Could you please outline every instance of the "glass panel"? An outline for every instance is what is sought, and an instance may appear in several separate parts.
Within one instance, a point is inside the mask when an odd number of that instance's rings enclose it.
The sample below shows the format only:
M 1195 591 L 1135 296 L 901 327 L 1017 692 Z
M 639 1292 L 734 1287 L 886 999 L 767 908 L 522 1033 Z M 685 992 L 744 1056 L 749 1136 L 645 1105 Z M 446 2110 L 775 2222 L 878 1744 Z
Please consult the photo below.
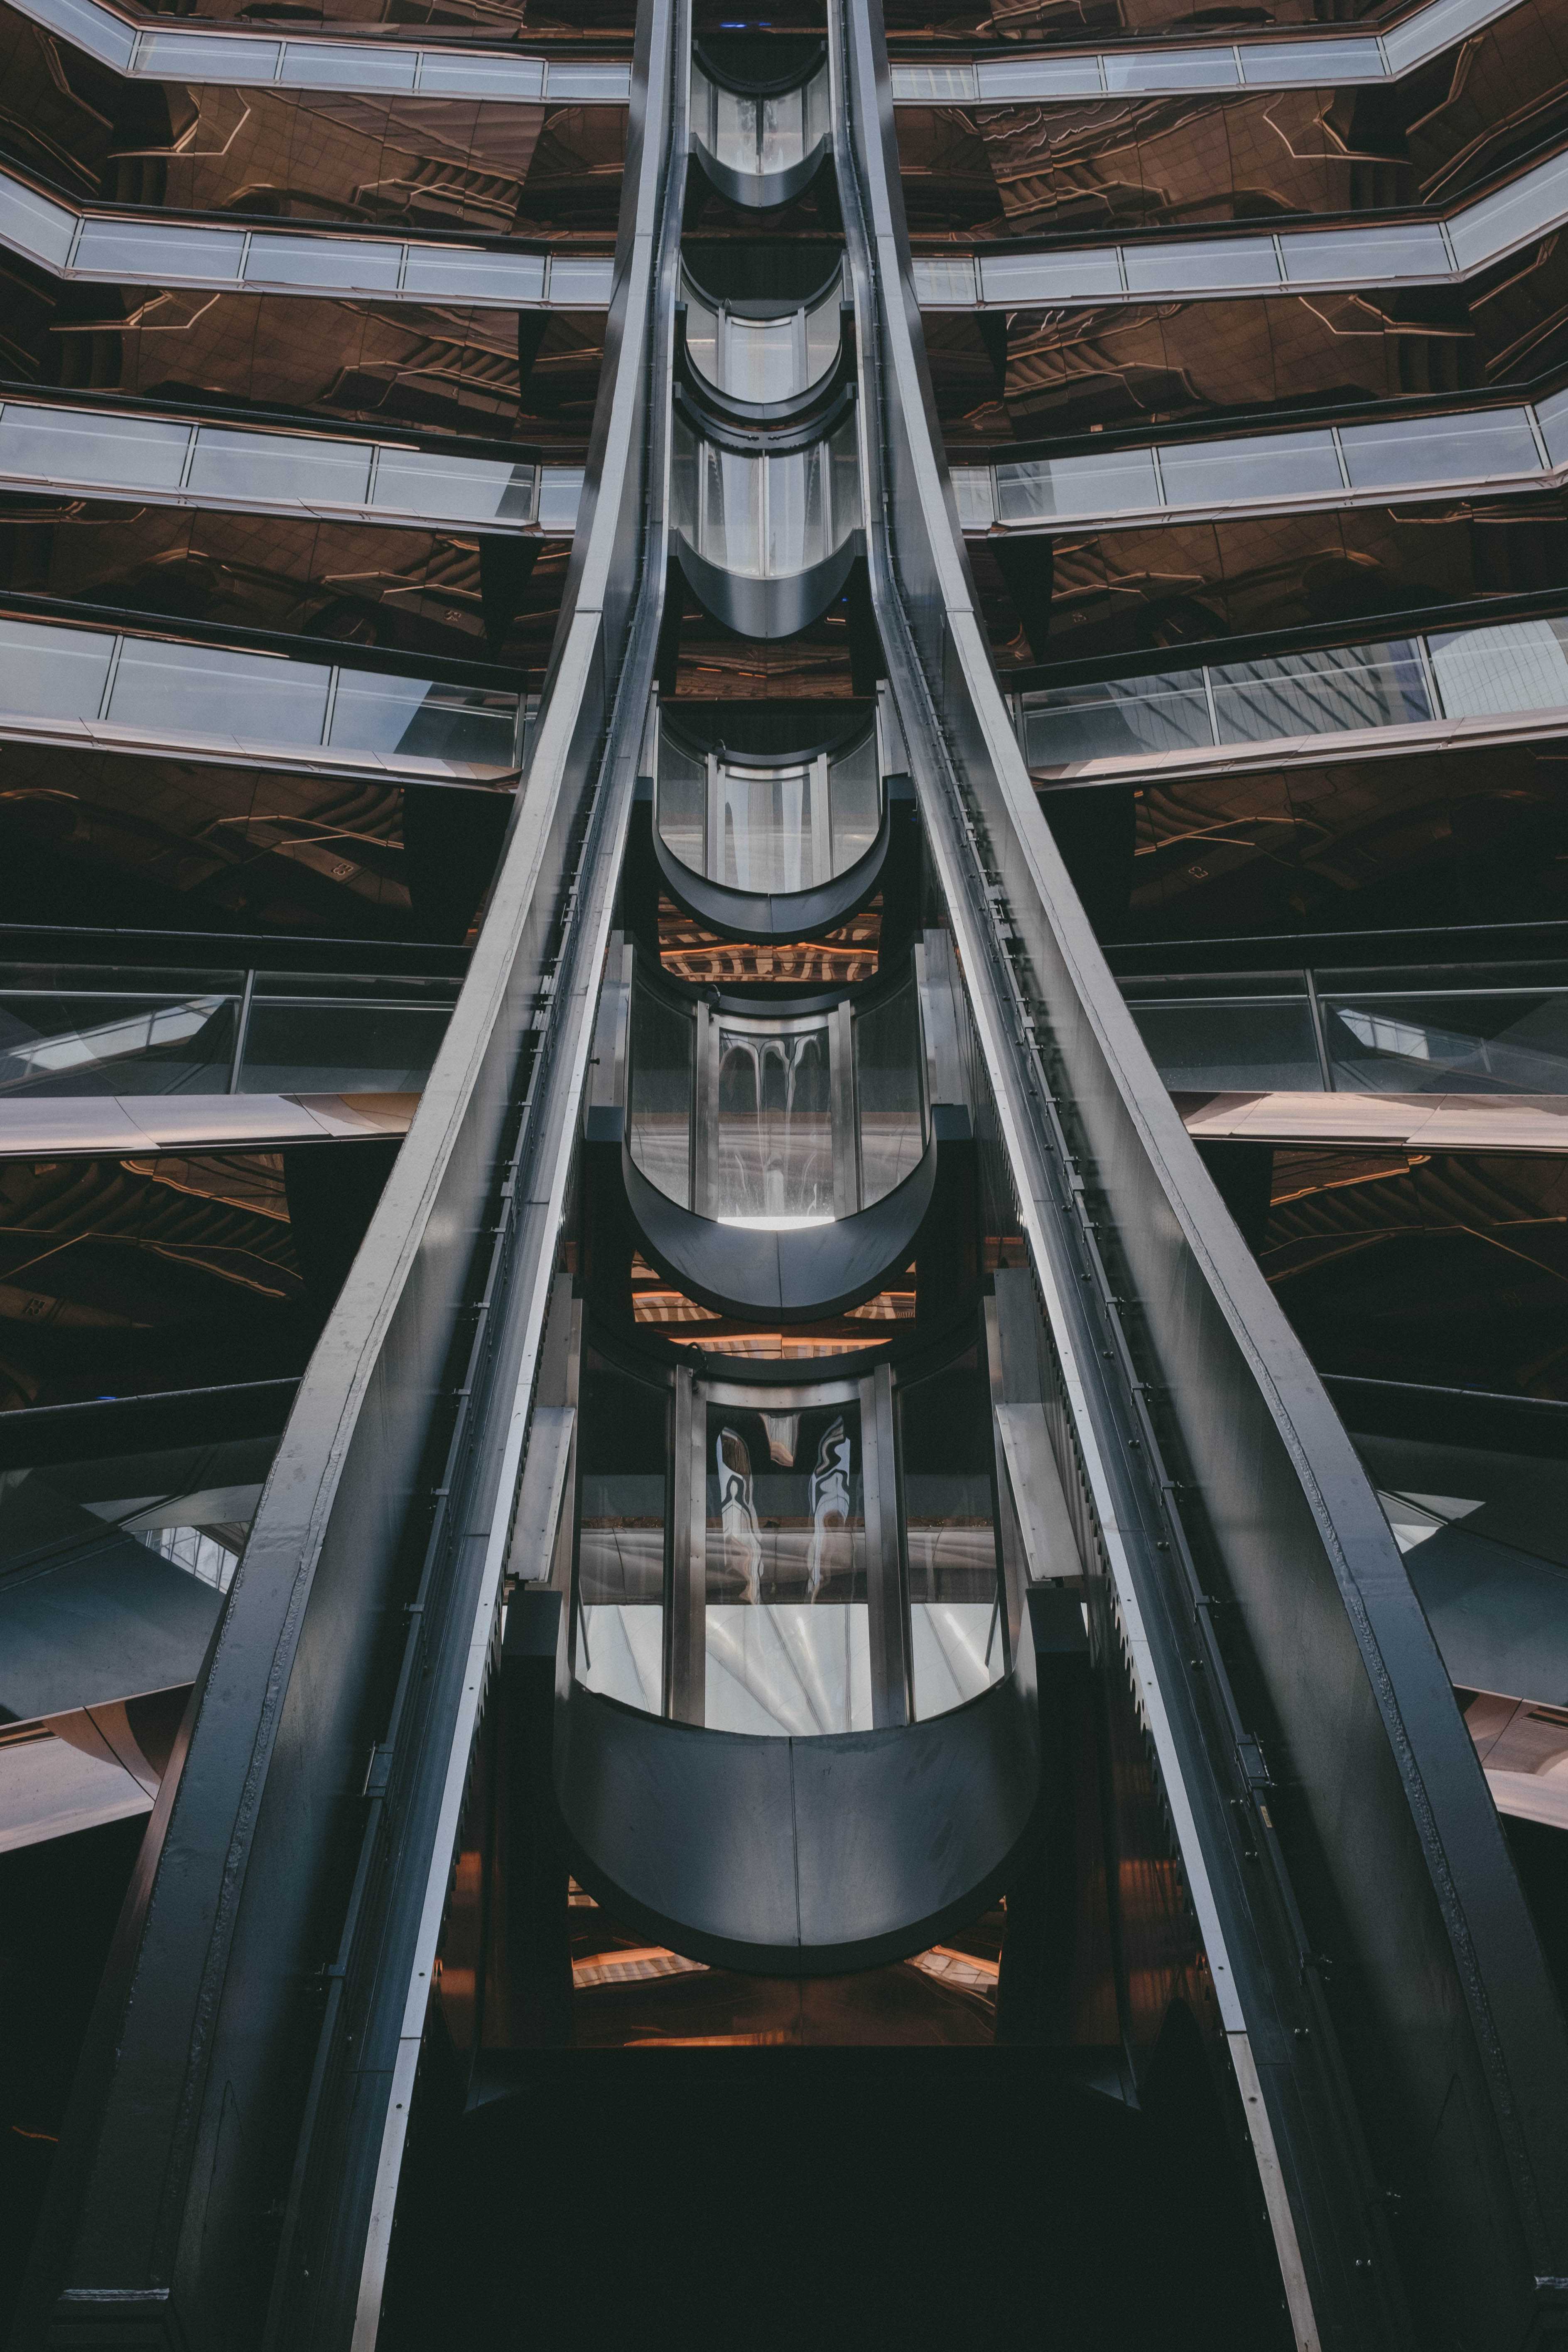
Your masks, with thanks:
M 685 334 L 687 349 L 695 367 L 710 383 L 721 389 L 726 388 L 719 341 L 721 313 L 686 279 L 683 288 L 686 308 Z
M 1097 297 L 1121 295 L 1122 284 L 1116 248 L 1109 247 L 1038 255 L 1011 256 L 987 253 L 979 265 L 984 300 L 988 303 L 1031 302 L 1079 302 Z M 973 292 L 964 293 L 955 286 L 952 293 L 931 297 L 938 300 L 973 301 Z
M 1080 96 L 1099 96 L 1102 90 L 1099 62 L 1094 57 L 1054 58 L 1037 58 L 1004 63 L 981 62 L 977 67 L 979 97 L 985 100 L 1012 100 Z
M 682 1207 L 691 1208 L 690 1150 L 693 1102 L 694 1023 L 689 1015 L 643 987 L 633 987 L 630 1022 L 628 1147 L 633 1160 L 650 1182 Z
M 658 817 L 660 835 L 672 855 L 695 874 L 705 874 L 707 866 L 707 766 L 704 759 L 689 752 L 666 732 L 660 733 L 658 756 Z
M 435 684 L 421 679 L 345 670 L 340 674 L 330 736 L 331 746 L 418 761 L 440 761 L 501 772 L 515 765 L 517 697 L 504 692 Z
M 1393 27 L 1384 38 L 1391 73 L 1401 75 L 1411 66 L 1436 54 L 1498 13 L 1498 0 L 1429 0 L 1429 4 L 1415 11 L 1403 24 Z
M 183 998 L 47 995 L 6 992 L 0 995 L 0 1093 L 30 1096 L 132 1095 L 226 1092 L 233 1051 L 237 999 L 226 993 L 195 992 Z
M 715 1214 L 721 1223 L 782 1229 L 828 1222 L 834 1213 L 834 1162 L 827 1024 L 772 1035 L 727 1028 L 721 1031 L 716 1131 L 718 1171 Z
M 1260 237 L 1194 240 L 1146 247 L 1124 247 L 1128 289 L 1132 292 L 1235 288 L 1278 284 L 1279 273 L 1272 239 Z
M 712 877 L 729 887 L 759 893 L 796 891 L 812 887 L 816 880 L 813 846 L 812 772 L 807 766 L 773 772 L 741 769 L 721 763 L 716 772 L 718 846 L 718 869 Z
M 8 713 L 50 719 L 94 719 L 100 710 L 115 640 L 106 634 L 0 618 L 0 709 Z
M 576 1570 L 576 1675 L 588 1687 L 653 1715 L 662 1707 L 666 1478 L 668 1447 L 668 1393 L 590 1358 L 583 1371 L 578 1432 L 581 1480 Z
M 543 61 L 533 58 L 507 59 L 489 53 L 468 58 L 453 53 L 425 52 L 419 84 L 421 94 L 443 94 L 510 100 L 539 99 L 544 92 Z
M 763 98 L 760 111 L 760 167 L 765 173 L 784 170 L 802 160 L 805 152 L 803 92 L 796 90 Z
M 1454 215 L 1448 226 L 1456 261 L 1461 269 L 1474 267 L 1560 220 L 1568 205 L 1568 157 L 1560 153 Z
M 1568 464 L 1568 390 L 1561 391 L 1536 404 L 1535 412 L 1552 465 L 1556 467 Z
M 975 1351 L 934 1377 L 900 1389 L 899 1414 L 908 1567 L 914 1717 L 924 1720 L 966 1702 L 1003 1676 L 1006 1664 L 993 1484 L 994 1457 L 988 1385 Z
M 1159 453 L 1167 501 L 1173 507 L 1252 501 L 1341 491 L 1342 483 L 1331 434 L 1326 431 L 1310 431 L 1180 445 L 1162 445 Z
M 868 851 L 877 837 L 881 817 L 881 787 L 875 736 L 830 762 L 829 783 L 833 875 L 840 874 Z
M 450 1017 L 450 1008 L 366 1003 L 286 1003 L 267 1000 L 258 982 L 249 1018 L 239 1087 L 243 1094 L 297 1092 L 416 1093 L 422 1089 Z
M 320 745 L 331 672 L 323 667 L 191 645 L 127 638 L 123 644 L 107 714 L 110 723 L 156 733 L 184 734 L 227 741 L 242 740 L 298 746 Z
M 246 281 L 340 289 L 394 290 L 398 285 L 403 256 L 402 244 L 363 239 L 300 237 L 272 233 L 254 236 L 244 269 Z
M 575 531 L 585 479 L 584 469 L 557 466 L 541 467 L 537 520 L 542 530 Z
M 455 302 L 466 299 L 497 302 L 539 302 L 544 299 L 545 260 L 543 255 L 494 253 L 470 248 L 425 246 L 408 248 L 402 291 Z
M 551 261 L 548 296 L 552 306 L 605 307 L 610 298 L 615 264 L 609 259 L 575 259 L 557 254 Z M 523 273 L 535 266 L 535 257 L 492 254 L 475 257 L 491 264 L 485 299 L 524 300 L 539 299 L 524 290 Z M 411 252 L 407 285 L 414 284 L 414 257 Z
M 858 1404 L 843 1403 L 774 1412 L 709 1405 L 706 1414 L 706 1680 L 704 1718 L 709 1727 L 763 1735 L 817 1736 L 872 1727 L 860 1423 Z
M 271 40 L 222 37 L 215 39 L 210 35 L 155 33 L 144 36 L 139 67 L 142 74 L 196 83 L 241 84 L 272 82 L 278 67 L 279 44 Z
M 737 399 L 761 404 L 788 400 L 805 389 L 800 351 L 799 312 L 792 312 L 781 320 L 762 320 L 729 316 L 724 322 L 723 373 L 720 386 Z
M 289 43 L 285 47 L 280 80 L 285 87 L 319 89 L 413 90 L 418 53 L 407 48 L 371 47 L 367 44 L 343 45 Z
M 105 485 L 151 490 L 178 488 L 191 436 L 190 426 L 132 416 L 114 417 L 71 410 L 27 406 L 7 402 L 0 419 L 0 472 L 74 485 Z
M 911 980 L 883 1002 L 856 1015 L 853 1024 L 862 1206 L 870 1206 L 911 1173 L 919 1162 L 925 1144 L 921 1073 L 922 1047 L 917 990 Z
M 1054 689 L 1029 698 L 1025 707 L 1026 755 L 1032 766 L 1058 767 L 1089 761 L 1146 756 L 1212 744 L 1214 739 L 1201 670 Z
M 836 282 L 826 298 L 806 313 L 806 341 L 807 360 L 805 389 L 818 382 L 827 372 L 837 356 L 842 338 L 840 286 Z
M 1241 49 L 1242 79 L 1250 87 L 1272 88 L 1316 85 L 1331 90 L 1352 81 L 1384 79 L 1384 69 L 1377 45 L 1371 41 L 1304 42 L 1291 39 Z
M 767 526 L 765 570 L 770 577 L 782 577 L 803 572 L 822 561 L 833 545 L 825 466 L 826 452 L 819 443 L 807 450 L 767 460 Z
M 178 228 L 133 220 L 90 217 L 85 222 L 72 261 L 79 274 L 110 278 L 237 281 L 245 246 L 244 233 L 202 228 Z
M 105 7 L 94 4 L 94 0 L 34 0 L 30 12 L 38 22 L 64 33 L 67 37 L 120 71 L 127 71 L 135 50 L 136 28 L 121 22 Z
M 531 517 L 538 468 L 531 465 L 468 458 L 450 458 L 429 453 L 382 447 L 371 501 L 374 508 L 440 519 L 480 522 L 507 520 L 525 521 Z
M 55 269 L 62 268 L 70 254 L 78 215 L 37 194 L 29 188 L 0 173 L 0 237 Z M 78 268 L 87 268 L 78 250 Z
M 699 452 L 703 469 L 703 500 L 699 552 L 708 561 L 747 577 L 763 575 L 763 463 L 703 441 Z
M 1209 670 L 1220 741 L 1252 741 L 1311 733 L 1411 724 L 1429 719 L 1433 714 L 1415 645 L 1408 640 L 1387 644 L 1331 650 L 1249 664 L 1217 666 Z
M 1390 425 L 1378 423 L 1343 427 L 1341 436 L 1352 485 L 1370 488 L 1416 482 L 1479 479 L 1497 475 L 1525 475 L 1541 471 L 1541 461 L 1525 410 L 1516 408 L 1458 416 L 1431 415 Z
M 1417 225 L 1383 229 L 1365 228 L 1287 235 L 1280 238 L 1287 279 L 1292 282 L 1356 281 L 1371 286 L 1406 278 L 1442 278 L 1451 274 L 1451 266 L 1440 229 L 1435 225 Z
M 372 451 L 367 445 L 223 429 L 205 425 L 199 428 L 188 486 L 195 495 L 221 495 L 226 498 L 309 503 L 314 500 L 363 508 L 367 497 Z
M 1023 464 L 999 464 L 995 468 L 998 520 L 1015 523 L 1043 518 L 1103 514 L 1155 508 L 1162 503 L 1152 453 L 1147 449 L 1131 449 Z
M 1376 1092 L 1568 1093 L 1568 992 L 1507 992 L 1408 997 L 1329 995 L 1321 999 L 1327 1045 L 1337 1087 Z
M 756 102 L 715 84 L 710 86 L 711 131 L 710 149 L 717 161 L 731 170 L 753 173 L 757 170 L 757 114 Z
M 1427 646 L 1445 713 L 1451 718 L 1490 716 L 1531 709 L 1568 708 L 1568 622 L 1542 620 L 1430 636 Z
M 1205 89 L 1235 86 L 1239 79 L 1233 53 L 1225 49 L 1194 50 L 1162 56 L 1143 53 L 1107 54 L 1104 58 L 1107 89 L 1111 92 Z
M 630 68 L 623 64 L 598 65 L 577 62 L 556 61 L 550 66 L 548 94 L 552 100 L 627 103 L 630 97 Z M 422 80 L 422 89 L 429 85 Z
M 1246 1090 L 1254 1088 L 1315 1091 L 1322 1085 L 1309 1006 L 1304 996 L 1293 1002 L 1258 1003 L 1205 1002 L 1140 1003 L 1131 1006 L 1134 1021 L 1164 1084 L 1173 1091 Z

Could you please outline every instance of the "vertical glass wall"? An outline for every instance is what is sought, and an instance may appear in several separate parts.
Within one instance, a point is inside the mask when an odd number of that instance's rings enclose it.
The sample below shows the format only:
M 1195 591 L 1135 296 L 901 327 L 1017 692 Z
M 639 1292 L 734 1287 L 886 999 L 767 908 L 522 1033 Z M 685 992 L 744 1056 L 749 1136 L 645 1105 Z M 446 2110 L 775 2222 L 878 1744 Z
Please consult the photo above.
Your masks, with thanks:
M 820 1024 L 771 1034 L 754 1026 L 720 1028 L 715 1146 L 717 1181 L 710 1213 L 721 1223 L 778 1229 L 829 1222 L 835 1213 L 834 1125 L 827 1026 Z
M 750 447 L 731 447 L 698 434 L 678 415 L 672 431 L 673 514 L 677 530 L 703 562 L 743 578 L 793 577 L 825 562 L 861 524 L 857 428 L 852 415 L 832 435 L 801 448 L 775 455 Z
M 840 350 L 842 283 L 837 270 L 829 284 L 807 302 L 761 316 L 761 304 L 733 305 L 707 294 L 688 275 L 684 280 L 686 349 L 695 368 L 715 389 L 735 400 L 760 405 L 796 401 L 828 375 Z
M 705 1670 L 704 1721 L 709 1727 L 737 1732 L 804 1736 L 868 1729 L 873 1722 L 859 1407 L 846 1402 L 779 1411 L 749 1411 L 711 1403 L 706 1406 Z
M 789 170 L 804 162 L 830 131 L 829 80 L 826 64 L 804 85 L 783 92 L 757 95 L 730 89 L 694 62 L 691 72 L 690 119 L 693 139 L 727 171 L 762 177 Z
M 881 786 L 874 732 L 841 751 L 793 761 L 752 761 L 726 751 L 701 751 L 662 727 L 659 740 L 656 818 L 661 840 L 673 856 L 693 872 L 726 887 L 760 895 L 792 894 L 817 887 L 848 869 L 873 846 L 881 821 Z
M 900 1445 L 908 1587 L 912 1709 L 916 1720 L 940 1715 L 976 1696 L 1005 1674 L 1007 1663 L 994 1500 L 994 1461 L 987 1381 L 978 1350 L 973 1348 L 938 1374 L 899 1387 Z
M 583 1370 L 578 1425 L 580 1493 L 576 1580 L 575 1673 L 585 1686 L 646 1712 L 658 1714 L 663 1706 L 667 1479 L 669 1447 L 668 1388 L 635 1378 L 590 1354 Z

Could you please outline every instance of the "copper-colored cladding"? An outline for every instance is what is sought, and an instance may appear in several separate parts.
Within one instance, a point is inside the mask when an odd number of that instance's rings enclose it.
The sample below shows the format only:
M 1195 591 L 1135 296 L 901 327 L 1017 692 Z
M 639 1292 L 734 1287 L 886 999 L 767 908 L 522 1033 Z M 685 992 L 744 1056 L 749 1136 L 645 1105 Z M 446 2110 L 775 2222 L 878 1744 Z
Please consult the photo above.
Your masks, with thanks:
M 1273 1152 L 1272 1204 L 1258 1261 L 1314 1360 L 1324 1371 L 1552 1397 L 1568 1396 L 1568 1159 L 1536 1156 L 1280 1149 Z
M 1539 0 L 1528 0 L 1466 43 L 1463 60 L 1376 89 L 1349 87 L 1131 96 L 1014 105 L 899 107 L 896 116 L 904 196 L 917 247 L 942 235 L 987 238 L 1123 234 L 1149 226 L 1194 227 L 1232 220 L 1272 224 L 1287 216 L 1437 206 L 1447 210 L 1521 156 L 1560 137 L 1568 121 L 1568 37 Z
M 1568 363 L 1568 241 L 1554 236 L 1460 285 L 1385 289 L 1369 286 L 1337 293 L 994 312 L 986 315 L 928 313 L 924 327 L 939 413 L 950 448 L 1143 423 L 1224 421 L 1228 412 L 1288 409 L 1536 383 Z
M 154 617 L 202 620 L 237 627 L 471 660 L 491 659 L 542 674 L 548 661 L 569 554 L 568 541 L 528 543 L 528 576 L 502 596 L 494 584 L 517 552 L 515 541 L 489 546 L 476 533 L 343 522 L 277 513 L 256 514 L 0 493 L 0 572 L 12 591 L 100 604 Z
M 581 452 L 585 445 L 603 364 L 603 311 L 541 313 L 542 338 L 520 387 L 520 313 L 458 303 L 378 307 L 366 300 L 62 283 L 14 255 L 0 255 L 0 357 L 6 373 L 22 382 L 206 404 L 241 403 L 385 429 L 419 428 Z
M 1123 935 L 1194 937 L 1355 925 L 1366 929 L 1426 921 L 1524 920 L 1568 916 L 1568 764 L 1556 746 L 1524 745 L 1324 765 L 1244 775 L 1143 781 L 1136 794 L 1136 835 Z
M 810 988 L 854 985 L 873 976 L 878 969 L 882 905 L 879 896 L 847 922 L 818 941 L 752 943 L 725 941 L 704 930 L 668 899 L 661 896 L 658 911 L 659 958 L 663 968 L 676 977 L 698 984 L 734 985 L 764 982 Z
M 545 236 L 574 247 L 605 249 L 615 236 L 625 158 L 626 109 L 455 100 L 117 80 L 30 21 L 7 10 L 0 19 L 0 66 L 8 93 L 3 152 L 68 198 L 322 224 L 395 224 L 419 234 L 453 230 Z

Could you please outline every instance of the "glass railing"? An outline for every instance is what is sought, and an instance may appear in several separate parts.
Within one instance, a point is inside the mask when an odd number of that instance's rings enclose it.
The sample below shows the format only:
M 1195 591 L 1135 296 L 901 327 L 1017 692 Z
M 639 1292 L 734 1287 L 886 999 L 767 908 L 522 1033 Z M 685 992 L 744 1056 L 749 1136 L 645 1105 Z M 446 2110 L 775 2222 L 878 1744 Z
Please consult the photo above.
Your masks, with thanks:
M 17 485 L 195 506 L 316 514 L 400 522 L 412 519 L 491 530 L 572 531 L 584 479 L 583 469 L 428 451 L 394 444 L 233 427 L 115 411 L 7 400 L 0 409 L 0 480 Z
M 1539 710 L 1568 710 L 1568 617 L 1552 617 L 1036 691 L 1017 697 L 1020 739 L 1030 767 L 1045 772 L 1100 761 L 1130 763 L 1237 744 L 1253 744 L 1352 730 L 1412 727 L 1447 720 L 1501 719 Z
M 1568 1095 L 1568 971 L 1528 974 L 1509 967 L 1463 971 L 1432 967 L 1403 970 L 1300 970 L 1247 974 L 1123 979 L 1120 985 L 1161 1076 L 1173 1092 L 1300 1091 L 1396 1094 Z
M 141 749 L 204 748 L 226 758 L 237 749 L 273 760 L 319 751 L 340 764 L 359 761 L 402 773 L 499 776 L 517 769 L 521 698 L 514 693 L 166 638 L 0 617 L 0 736 L 70 734 Z
M 1223 44 L 1168 45 L 1094 54 L 1058 52 L 968 63 L 895 64 L 890 70 L 895 103 L 927 104 L 1091 100 L 1095 97 L 1310 87 L 1332 88 L 1395 79 L 1436 58 L 1447 48 L 1507 13 L 1516 0 L 1436 0 L 1436 5 L 1417 9 L 1379 39 L 1350 32 L 1336 37 L 1322 31 Z
M 1416 490 L 1527 480 L 1568 467 L 1568 391 L 1535 404 L 1400 417 L 1358 425 L 1181 442 L 952 469 L 961 523 L 967 530 L 1032 530 L 1060 522 L 1208 510 L 1231 506 L 1254 509 L 1301 504 L 1335 503 Z
M 831 283 L 808 301 L 763 316 L 760 302 L 738 307 L 707 294 L 688 274 L 683 279 L 687 349 L 697 370 L 717 391 L 737 400 L 758 404 L 788 402 L 801 397 L 830 374 L 841 345 L 841 281 L 837 272 Z
M 0 964 L 0 1101 L 26 1097 L 309 1093 L 412 1093 L 422 1089 L 458 993 L 456 980 L 375 978 L 235 969 L 201 971 Z
M 916 1170 L 929 1137 L 919 999 L 912 978 L 857 1012 L 847 1000 L 826 1013 L 787 1019 L 711 1009 L 706 1003 L 684 1003 L 638 982 L 632 990 L 627 1086 L 630 1156 L 650 1182 L 679 1205 L 722 1223 L 784 1231 L 828 1223 L 875 1203 Z
M 290 37 L 190 25 L 171 31 L 139 26 L 97 0 L 14 0 L 18 12 L 125 76 L 224 86 L 273 85 L 282 89 L 468 99 L 482 102 L 628 103 L 631 68 L 626 63 L 552 60 L 495 50 L 405 47 L 378 39 Z
M 1457 280 L 1568 222 L 1568 152 L 1562 152 L 1521 173 L 1504 185 L 1438 219 L 1340 228 L 1152 240 L 1148 243 L 1068 247 L 1047 253 L 989 251 L 981 255 L 916 257 L 911 265 L 917 299 L 929 308 L 1102 305 L 1164 297 L 1209 298 L 1358 286 L 1384 287 Z
M 725 751 L 701 751 L 661 723 L 658 756 L 656 822 L 666 847 L 685 867 L 725 887 L 753 894 L 795 893 L 816 888 L 853 866 L 874 845 L 880 823 L 881 788 L 875 733 L 839 751 L 794 762 L 745 760 Z
M 679 415 L 673 427 L 673 512 L 676 528 L 700 559 L 740 577 L 774 579 L 805 573 L 837 552 L 861 522 L 858 453 L 853 415 L 830 436 L 781 455 L 728 447 L 697 434 Z
M 803 86 L 762 95 L 735 90 L 710 76 L 694 60 L 690 86 L 690 122 L 692 141 L 728 173 L 761 179 L 790 171 L 803 163 L 829 135 L 831 120 L 828 69 L 826 63 Z
M 60 276 L 114 284 L 236 288 L 321 297 L 367 296 L 395 303 L 459 303 L 489 307 L 605 308 L 610 298 L 614 262 L 607 257 L 495 249 L 433 241 L 173 223 L 155 217 L 78 212 L 0 171 L 0 243 Z

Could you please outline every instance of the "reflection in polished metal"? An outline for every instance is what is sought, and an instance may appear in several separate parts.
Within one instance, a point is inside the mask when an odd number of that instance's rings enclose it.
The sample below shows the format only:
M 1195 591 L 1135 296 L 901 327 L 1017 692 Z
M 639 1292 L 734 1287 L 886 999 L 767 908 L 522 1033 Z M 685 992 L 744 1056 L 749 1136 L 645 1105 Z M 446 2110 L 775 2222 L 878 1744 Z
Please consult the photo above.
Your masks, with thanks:
M 1568 618 L 1552 617 L 1408 638 L 1026 692 L 1017 698 L 1020 740 L 1032 769 L 1047 773 L 1179 759 L 1233 744 L 1265 745 L 1314 736 L 1408 730 L 1448 721 L 1482 722 L 1568 709 Z
M 152 498 L 160 505 L 311 514 L 402 524 L 413 518 L 492 531 L 572 532 L 584 483 L 584 469 L 425 450 L 405 445 L 224 426 L 129 412 L 6 400 L 0 411 L 0 481 L 115 498 Z
M 915 257 L 911 265 L 916 299 L 928 309 L 1010 308 L 1030 304 L 1075 307 L 1136 302 L 1168 295 L 1202 299 L 1360 285 L 1436 284 L 1460 279 L 1568 222 L 1568 152 L 1557 152 L 1442 219 L 1264 235 L 1247 234 L 1063 248 L 1052 253 L 989 251 L 973 256 Z
M 131 633 L 0 617 L 0 737 L 31 740 L 83 741 L 148 753 L 177 749 L 224 761 L 264 757 L 269 764 L 339 767 L 467 781 L 500 778 L 518 767 L 521 705 L 517 694 Z

